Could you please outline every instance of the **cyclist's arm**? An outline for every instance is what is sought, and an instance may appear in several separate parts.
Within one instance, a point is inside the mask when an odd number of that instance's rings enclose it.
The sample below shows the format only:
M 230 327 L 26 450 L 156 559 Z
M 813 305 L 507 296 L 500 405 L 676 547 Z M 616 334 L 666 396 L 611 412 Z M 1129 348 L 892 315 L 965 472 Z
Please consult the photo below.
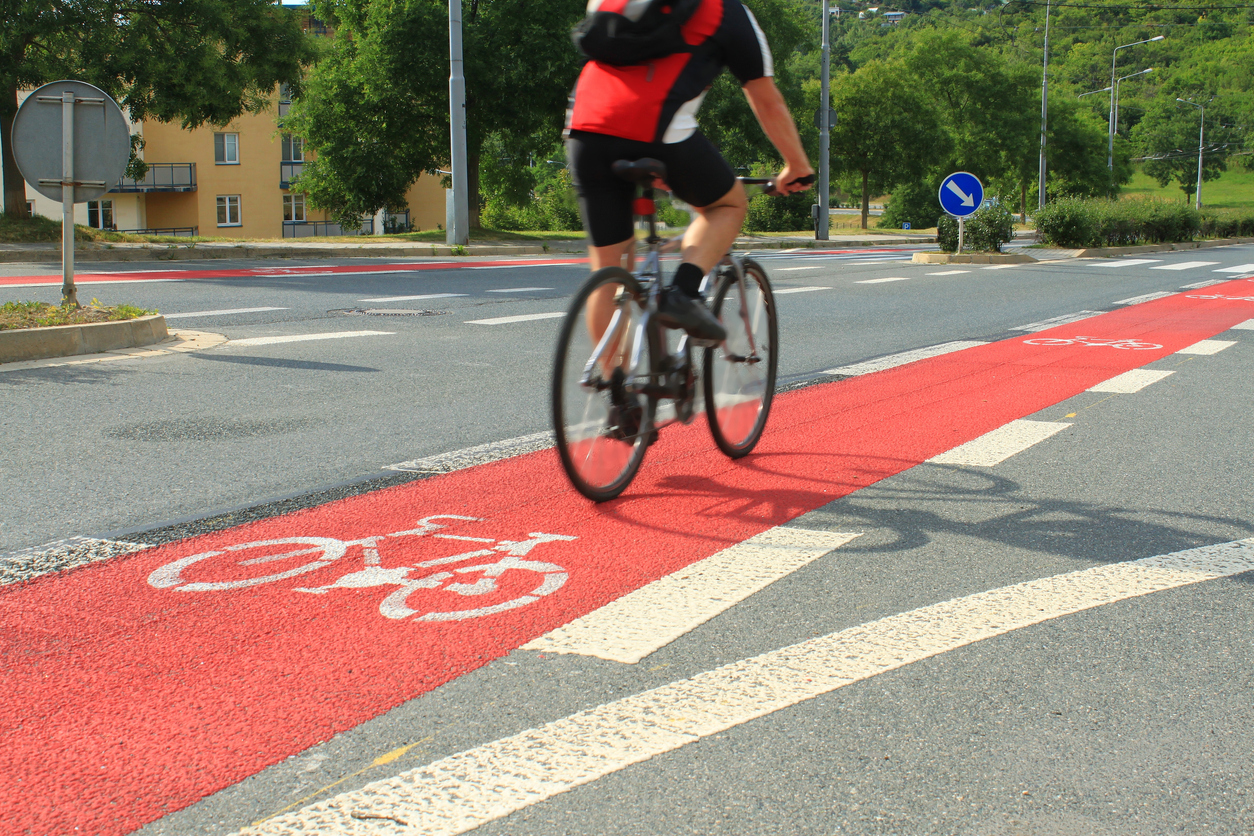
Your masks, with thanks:
M 750 106 L 767 136 L 783 158 L 785 164 L 777 179 L 777 188 L 787 193 L 805 190 L 810 186 L 793 184 L 794 180 L 814 173 L 805 152 L 791 114 L 772 77 L 764 76 L 745 83 L 742 88 Z

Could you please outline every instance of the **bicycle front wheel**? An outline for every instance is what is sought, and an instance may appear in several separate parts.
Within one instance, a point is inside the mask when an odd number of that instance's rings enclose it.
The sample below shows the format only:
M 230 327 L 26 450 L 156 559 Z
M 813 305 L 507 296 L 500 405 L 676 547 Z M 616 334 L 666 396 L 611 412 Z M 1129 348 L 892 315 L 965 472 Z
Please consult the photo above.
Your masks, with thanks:
M 591 500 L 602 502 L 618 496 L 634 478 L 647 449 L 657 399 L 644 393 L 650 378 L 650 353 L 643 318 L 645 298 L 639 283 L 629 272 L 617 267 L 606 267 L 594 273 L 577 294 L 563 324 L 558 341 L 552 388 L 552 410 L 557 449 L 564 469 L 574 487 Z
M 707 419 L 712 436 L 720 449 L 731 458 L 744 457 L 756 446 L 765 427 L 775 390 L 778 330 L 775 304 L 769 281 L 762 267 L 747 258 L 743 263 L 743 281 L 733 268 L 723 271 L 711 308 L 727 329 L 728 337 L 721 345 L 707 349 L 704 360 L 703 389 Z

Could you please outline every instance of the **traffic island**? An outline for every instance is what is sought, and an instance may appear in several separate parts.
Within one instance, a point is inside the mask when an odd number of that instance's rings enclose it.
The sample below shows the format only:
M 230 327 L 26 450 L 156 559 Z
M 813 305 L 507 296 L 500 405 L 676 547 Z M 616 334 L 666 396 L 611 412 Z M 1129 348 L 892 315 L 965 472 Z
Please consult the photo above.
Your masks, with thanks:
M 919 264 L 1012 264 L 1031 263 L 1037 260 L 1025 254 L 1015 253 L 953 253 L 917 252 L 912 255 L 912 262 Z
M 166 340 L 169 336 L 165 318 L 160 315 L 150 315 L 127 320 L 8 330 L 0 330 L 0 363 L 6 363 L 93 354 L 123 349 L 149 346 Z

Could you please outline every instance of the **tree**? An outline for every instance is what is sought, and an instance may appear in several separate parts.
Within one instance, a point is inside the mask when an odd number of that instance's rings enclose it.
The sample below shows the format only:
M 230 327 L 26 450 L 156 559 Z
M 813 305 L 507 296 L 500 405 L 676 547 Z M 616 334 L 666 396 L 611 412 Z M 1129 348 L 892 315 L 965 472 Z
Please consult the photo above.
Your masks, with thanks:
M 831 133 L 832 173 L 856 177 L 861 195 L 861 227 L 867 229 L 870 193 L 881 193 L 900 183 L 916 181 L 950 152 L 950 141 L 930 100 L 918 91 L 916 85 L 907 81 L 898 65 L 872 61 L 854 73 L 833 78 L 831 96 L 832 106 L 840 116 Z
M 131 119 L 179 120 L 185 128 L 226 123 L 247 111 L 257 112 L 266 107 L 277 84 L 297 82 L 313 55 L 313 46 L 302 31 L 297 13 L 275 5 L 271 0 L 74 0 L 0 0 L 0 131 L 3 138 L 4 210 L 17 218 L 26 216 L 25 188 L 8 143 L 18 106 L 18 91 L 62 78 L 81 79 L 105 90 L 129 112 Z
M 1178 102 L 1171 96 L 1155 101 L 1147 111 L 1137 130 L 1137 139 L 1146 159 L 1143 170 L 1163 187 L 1174 180 L 1185 194 L 1186 200 L 1191 199 L 1196 191 L 1198 176 L 1198 147 L 1201 112 L 1199 108 Z M 1212 102 L 1203 99 L 1198 103 L 1205 105 L 1205 130 L 1201 178 L 1203 182 L 1217 179 L 1227 168 L 1227 155 L 1239 147 L 1240 141 L 1234 134 L 1227 108 L 1219 99 Z

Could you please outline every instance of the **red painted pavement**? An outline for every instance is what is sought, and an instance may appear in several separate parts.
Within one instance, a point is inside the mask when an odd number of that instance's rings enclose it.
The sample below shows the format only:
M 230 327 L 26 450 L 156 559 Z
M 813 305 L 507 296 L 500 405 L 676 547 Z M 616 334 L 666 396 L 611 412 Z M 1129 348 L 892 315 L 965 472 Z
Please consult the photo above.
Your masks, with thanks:
M 0 818 L 6 832 L 119 834 L 129 832 L 475 668 L 654 579 L 997 428 L 1254 317 L 1252 284 L 1237 281 L 1120 310 L 1081 322 L 782 396 L 758 452 L 736 464 L 719 455 L 702 424 L 664 431 L 636 482 L 621 499 L 596 507 L 569 489 L 551 450 L 359 496 L 0 590 L 0 638 L 4 671 L 0 703 Z M 297 565 L 294 558 L 230 570 L 231 560 L 283 551 L 278 547 L 231 552 L 160 572 L 175 560 L 249 542 L 296 536 L 350 539 L 414 528 L 417 519 L 438 513 L 480 517 L 482 522 L 444 520 L 449 528 L 377 542 L 382 572 L 480 548 L 490 554 L 460 563 L 493 562 L 536 532 L 579 538 L 539 544 L 521 559 L 539 571 L 512 570 L 508 594 L 467 597 L 420 589 L 404 601 L 415 611 L 496 603 L 533 589 L 542 577 L 564 586 L 528 606 L 466 621 L 428 622 L 382 616 L 380 608 L 400 584 L 308 593 L 364 568 L 361 547 L 315 571 L 274 583 L 227 590 L 186 591 L 178 586 L 276 574 Z M 1079 337 L 1152 341 L 1162 348 L 1136 351 L 1084 345 L 1039 346 L 1026 339 Z M 438 539 L 438 532 L 486 541 Z M 470 584 L 482 575 L 471 571 L 456 579 Z M 447 570 L 438 565 L 411 574 Z

